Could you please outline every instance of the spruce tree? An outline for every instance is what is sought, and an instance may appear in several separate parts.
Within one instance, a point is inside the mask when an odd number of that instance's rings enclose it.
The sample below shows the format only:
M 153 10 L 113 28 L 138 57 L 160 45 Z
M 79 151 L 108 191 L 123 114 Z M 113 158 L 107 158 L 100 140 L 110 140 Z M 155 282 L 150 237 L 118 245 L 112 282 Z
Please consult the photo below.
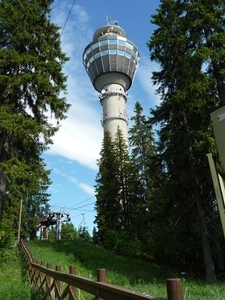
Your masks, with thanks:
M 136 205 L 135 181 L 136 175 L 132 167 L 128 153 L 128 147 L 126 142 L 123 138 L 122 132 L 119 128 L 113 141 L 111 139 L 109 133 L 106 132 L 104 137 L 103 146 L 100 153 L 100 158 L 98 162 L 99 170 L 96 179 L 96 207 L 97 215 L 95 221 L 98 227 L 98 232 L 99 242 L 104 246 L 112 250 L 122 250 L 127 241 L 132 237 L 134 239 L 135 234 L 136 214 Z
M 96 222 L 98 228 L 99 242 L 103 245 L 108 248 L 112 247 L 113 243 L 109 241 L 110 239 L 110 233 L 116 232 L 121 229 L 120 223 L 121 215 L 121 207 L 119 199 L 120 184 L 118 179 L 117 172 L 119 167 L 116 162 L 116 154 L 114 148 L 114 144 L 108 132 L 106 132 L 104 137 L 103 142 L 102 148 L 100 152 L 100 158 L 98 162 L 99 171 L 96 177 L 96 183 L 95 187 L 96 191 L 96 203 L 95 208 L 97 212 L 97 215 L 95 219 L 95 224 Z
M 40 193 L 50 184 L 49 177 L 49 171 L 45 170 L 45 165 L 41 155 L 52 142 L 51 138 L 59 128 L 60 120 L 64 119 L 69 106 L 61 92 L 65 91 L 66 76 L 62 73 L 62 68 L 67 59 L 65 54 L 61 51 L 59 29 L 50 19 L 50 6 L 53 0 L 0 0 L 0 88 L 1 92 L 0 99 L 0 119 L 1 123 L 0 136 L 0 219 L 7 216 L 7 211 L 11 205 L 15 208 L 21 196 L 24 200 L 25 210 L 30 211 L 36 206 L 35 201 L 39 201 L 38 204 L 45 203 L 48 197 L 47 193 Z M 51 124 L 50 116 L 56 121 L 56 125 Z M 5 201 L 9 201 L 10 205 L 5 203 Z
M 153 164 L 156 155 L 154 133 L 151 125 L 147 117 L 143 113 L 143 109 L 140 103 L 136 101 L 134 109 L 134 116 L 131 117 L 131 121 L 133 121 L 133 125 L 129 131 L 129 140 L 131 156 L 131 163 L 134 169 L 134 174 L 136 174 L 136 190 L 135 188 L 137 210 L 135 220 L 136 218 L 136 231 L 138 232 L 138 236 L 142 241 L 147 248 L 147 244 L 151 243 L 150 239 L 151 233 L 151 214 L 154 207 L 154 191 L 158 184 L 159 179 L 157 169 Z
M 119 189 L 118 193 L 119 201 L 121 205 L 121 221 L 120 219 L 122 229 L 127 233 L 132 233 L 133 236 L 135 232 L 134 224 L 135 218 L 136 217 L 135 213 L 137 205 L 137 193 L 136 189 L 137 185 L 137 175 L 136 171 L 132 166 L 128 151 L 128 146 L 126 142 L 123 138 L 122 132 L 118 128 L 114 142 L 115 147 L 114 149 L 116 157 L 117 173 L 117 177 L 119 181 Z
M 157 26 L 148 45 L 150 52 L 151 60 L 159 63 L 159 70 L 153 73 L 153 82 L 158 85 L 157 91 L 161 98 L 161 103 L 152 112 L 152 124 L 160 124 L 158 150 L 161 163 L 167 175 L 164 183 L 158 191 L 159 209 L 157 218 L 161 220 L 155 240 L 158 244 L 158 250 L 165 246 L 164 254 L 171 258 L 174 257 L 190 264 L 198 264 L 203 258 L 206 270 L 206 279 L 215 280 L 214 264 L 210 246 L 214 215 L 218 213 L 213 209 L 214 203 L 214 194 L 206 156 L 207 152 L 215 152 L 215 145 L 210 122 L 210 113 L 220 106 L 224 104 L 224 44 L 225 40 L 224 27 L 224 1 L 183 1 L 162 0 L 156 14 L 152 16 L 152 23 Z M 200 239 L 204 255 L 201 255 L 199 240 Z M 163 239 L 159 238 L 164 229 Z

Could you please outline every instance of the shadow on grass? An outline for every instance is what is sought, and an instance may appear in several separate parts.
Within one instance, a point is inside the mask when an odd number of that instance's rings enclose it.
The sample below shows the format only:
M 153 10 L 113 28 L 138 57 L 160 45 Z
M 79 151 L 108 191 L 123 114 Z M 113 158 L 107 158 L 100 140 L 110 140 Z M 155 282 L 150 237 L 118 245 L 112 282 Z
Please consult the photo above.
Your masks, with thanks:
M 69 257 L 69 261 L 75 266 L 79 264 L 83 268 L 87 269 L 90 274 L 96 274 L 98 268 L 104 268 L 107 270 L 107 274 L 111 273 L 114 276 L 119 277 L 121 274 L 127 277 L 131 285 L 138 283 L 144 284 L 157 282 L 165 284 L 166 277 L 174 277 L 175 271 L 165 267 L 158 266 L 154 263 L 143 261 L 139 259 L 129 258 L 116 255 L 98 246 L 86 242 L 79 239 L 80 240 L 74 240 L 68 241 L 64 240 L 53 242 L 36 240 L 28 243 L 28 247 L 33 248 L 34 252 L 38 250 L 46 253 L 46 252 L 49 247 L 49 252 L 53 250 L 57 253 L 61 253 Z M 52 261 L 45 261 L 45 263 L 50 262 Z M 35 253 L 31 253 L 35 256 Z

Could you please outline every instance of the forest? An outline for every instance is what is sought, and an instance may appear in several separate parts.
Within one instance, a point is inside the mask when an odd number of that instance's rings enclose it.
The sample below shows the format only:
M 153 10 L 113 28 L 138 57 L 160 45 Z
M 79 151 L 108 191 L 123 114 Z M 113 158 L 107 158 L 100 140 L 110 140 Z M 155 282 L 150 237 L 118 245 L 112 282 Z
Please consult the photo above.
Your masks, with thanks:
M 188 265 L 190 269 L 205 268 L 206 280 L 215 281 L 217 270 L 224 270 L 224 241 L 218 209 L 207 159 L 207 153 L 218 154 L 210 118 L 210 113 L 225 105 L 225 18 L 225 8 L 222 0 L 161 0 L 159 7 L 150 20 L 156 27 L 146 46 L 149 50 L 150 60 L 159 64 L 159 70 L 152 73 L 152 80 L 161 103 L 144 116 L 141 104 L 136 101 L 129 131 L 129 149 L 119 129 L 114 141 L 106 132 L 102 144 L 95 187 L 96 197 L 96 228 L 93 233 L 93 242 L 115 253 L 119 252 Z M 21 226 L 21 237 L 34 239 L 36 235 L 36 225 L 49 199 L 48 187 L 52 184 L 42 156 L 52 142 L 52 138 L 59 129 L 60 121 L 64 119 L 69 108 L 65 95 L 66 89 L 66 76 L 63 72 L 63 65 L 68 59 L 61 49 L 59 29 L 49 18 L 51 0 L 33 1 L 0 1 L 0 91 L 0 222 L 0 247 L 5 247 L 12 236 L 16 236 L 18 229 L 18 214 L 21 198 L 23 202 L 23 218 Z M 48 117 L 49 110 L 57 121 L 55 127 L 50 123 Z

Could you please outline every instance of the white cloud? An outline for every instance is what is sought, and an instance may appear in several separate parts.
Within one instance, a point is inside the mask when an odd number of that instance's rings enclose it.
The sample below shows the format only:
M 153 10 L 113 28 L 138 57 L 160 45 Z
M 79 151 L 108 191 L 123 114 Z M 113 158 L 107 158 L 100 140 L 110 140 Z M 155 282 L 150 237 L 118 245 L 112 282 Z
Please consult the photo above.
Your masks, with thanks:
M 76 184 L 78 183 L 78 181 L 75 177 L 69 176 L 68 179 L 72 182 Z
M 53 144 L 48 152 L 51 154 L 60 155 L 68 159 L 75 160 L 91 169 L 97 170 L 96 159 L 98 159 L 103 136 L 103 130 L 100 123 L 101 107 L 99 103 L 98 94 L 91 85 L 91 84 L 82 63 L 82 54 L 84 49 L 91 40 L 93 34 L 92 30 L 88 25 L 89 18 L 87 14 L 80 5 L 76 5 L 73 9 L 70 17 L 64 29 L 62 36 L 62 49 L 71 59 L 64 65 L 64 73 L 68 76 L 66 101 L 72 105 L 67 114 L 67 119 L 62 122 L 60 129 L 53 138 Z M 67 4 L 60 3 L 59 7 L 54 7 L 53 14 L 53 21 L 63 27 L 70 8 Z
M 74 183 L 86 193 L 92 195 L 93 197 L 94 193 L 94 189 L 93 186 L 89 186 L 88 184 L 82 182 L 78 182 L 78 181 L 75 177 L 69 176 L 68 179 L 72 182 Z
M 95 191 L 93 187 L 90 186 L 85 183 L 79 183 L 78 185 L 82 190 L 88 194 L 92 195 L 92 196 L 96 193 L 93 191 Z

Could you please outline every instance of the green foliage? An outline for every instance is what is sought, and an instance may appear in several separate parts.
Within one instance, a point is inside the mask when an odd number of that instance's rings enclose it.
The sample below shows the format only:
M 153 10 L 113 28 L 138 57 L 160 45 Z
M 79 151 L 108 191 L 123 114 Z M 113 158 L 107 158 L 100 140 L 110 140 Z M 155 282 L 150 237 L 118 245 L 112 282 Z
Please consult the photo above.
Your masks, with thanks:
M 0 221 L 0 254 L 4 250 L 6 250 L 10 248 L 13 244 L 15 242 L 15 238 L 14 237 L 13 232 L 9 223 L 10 222 L 2 221 L 4 220 Z
M 61 229 L 61 238 L 65 240 L 73 240 L 78 238 L 78 234 L 76 229 L 72 223 L 63 223 Z
M 14 233 L 11 226 L 10 222 L 6 220 L 1 220 L 0 223 L 0 270 L 5 267 L 10 259 L 12 260 L 16 257 L 13 256 L 17 253 L 14 251 L 10 249 L 13 249 L 15 246 L 15 238 Z
M 224 6 L 220 0 L 215 3 L 211 1 L 182 1 L 162 0 L 156 14 L 152 16 L 151 22 L 157 26 L 148 44 L 151 60 L 159 63 L 159 70 L 154 72 L 152 77 L 154 84 L 157 84 L 157 92 L 161 99 L 160 104 L 151 111 L 152 115 L 151 120 L 152 124 L 160 126 L 158 133 L 157 156 L 156 161 L 163 172 L 162 176 L 164 180 L 156 191 L 157 204 L 152 216 L 154 220 L 153 249 L 157 248 L 155 254 L 165 256 L 169 259 L 174 259 L 195 265 L 205 260 L 207 278 L 214 281 L 212 254 L 209 247 L 215 242 L 210 233 L 217 230 L 218 216 L 218 211 L 214 209 L 214 193 L 206 155 L 207 153 L 216 151 L 210 120 L 210 113 L 220 106 L 225 104 L 224 71 L 225 67 L 223 46 L 225 41 L 224 26 Z M 193 251 L 196 255 L 194 261 L 191 256 Z
M 87 242 L 91 243 L 92 241 L 92 239 L 88 231 L 88 227 L 87 229 L 86 225 L 82 226 L 79 226 L 77 236 L 78 234 L 78 237 L 86 241 Z
M 96 178 L 96 199 L 97 199 L 95 207 L 97 212 L 95 223 L 97 224 L 99 233 L 99 241 L 104 244 L 104 232 L 111 228 L 112 230 L 116 230 L 120 229 L 121 209 L 119 194 L 120 192 L 120 183 L 117 174 L 119 166 L 118 166 L 116 158 L 116 153 L 114 150 L 114 145 L 110 137 L 106 134 L 103 141 L 103 145 L 102 149 L 100 153 L 101 157 L 99 161 L 98 160 L 99 171 Z
M 138 206 L 137 197 L 136 199 L 137 176 L 129 158 L 128 149 L 127 145 L 122 136 L 122 132 L 118 129 L 115 139 L 111 140 L 110 136 L 106 133 L 103 143 L 102 149 L 100 153 L 101 157 L 98 163 L 99 167 L 99 171 L 96 178 L 96 206 L 97 214 L 95 222 L 98 227 L 98 242 L 108 249 L 115 249 L 117 244 L 117 239 L 119 236 L 121 231 L 135 235 L 136 233 L 135 229 Z
M 49 226 L 48 231 L 48 240 L 51 242 L 55 242 L 56 238 L 56 228 L 52 226 L 51 225 L 51 229 Z
M 156 144 L 153 130 L 148 118 L 143 113 L 143 109 L 140 103 L 136 101 L 134 109 L 134 114 L 131 118 L 133 124 L 129 131 L 129 141 L 131 153 L 131 163 L 134 169 L 134 174 L 136 174 L 135 187 L 135 193 L 136 197 L 135 202 L 135 207 L 136 207 L 134 220 L 136 220 L 134 227 L 134 229 L 137 233 L 138 240 L 141 240 L 146 250 L 149 246 L 148 253 L 150 248 L 151 240 L 150 236 L 151 232 L 151 227 L 153 226 L 150 212 L 154 211 L 155 201 L 154 197 L 155 195 L 155 191 L 158 186 L 161 176 L 162 176 L 155 163 L 156 155 Z
M 23 198 L 23 219 L 21 232 L 23 237 L 34 238 L 36 222 L 42 213 L 42 205 L 47 203 L 49 195 L 46 190 L 51 183 L 49 177 L 49 171 L 45 169 L 45 164 L 41 156 L 52 142 L 52 137 L 59 128 L 59 122 L 66 117 L 66 113 L 69 107 L 64 96 L 66 77 L 62 71 L 62 67 L 68 59 L 61 50 L 59 29 L 55 24 L 51 23 L 50 16 L 52 0 L 36 1 L 23 0 L 23 1 L 13 0 L 9 1 L 0 1 L 0 88 L 1 92 L 0 99 L 0 120 L 1 124 L 0 137 L 0 218 L 10 218 L 16 233 L 20 199 Z M 49 113 L 56 121 L 49 123 Z

